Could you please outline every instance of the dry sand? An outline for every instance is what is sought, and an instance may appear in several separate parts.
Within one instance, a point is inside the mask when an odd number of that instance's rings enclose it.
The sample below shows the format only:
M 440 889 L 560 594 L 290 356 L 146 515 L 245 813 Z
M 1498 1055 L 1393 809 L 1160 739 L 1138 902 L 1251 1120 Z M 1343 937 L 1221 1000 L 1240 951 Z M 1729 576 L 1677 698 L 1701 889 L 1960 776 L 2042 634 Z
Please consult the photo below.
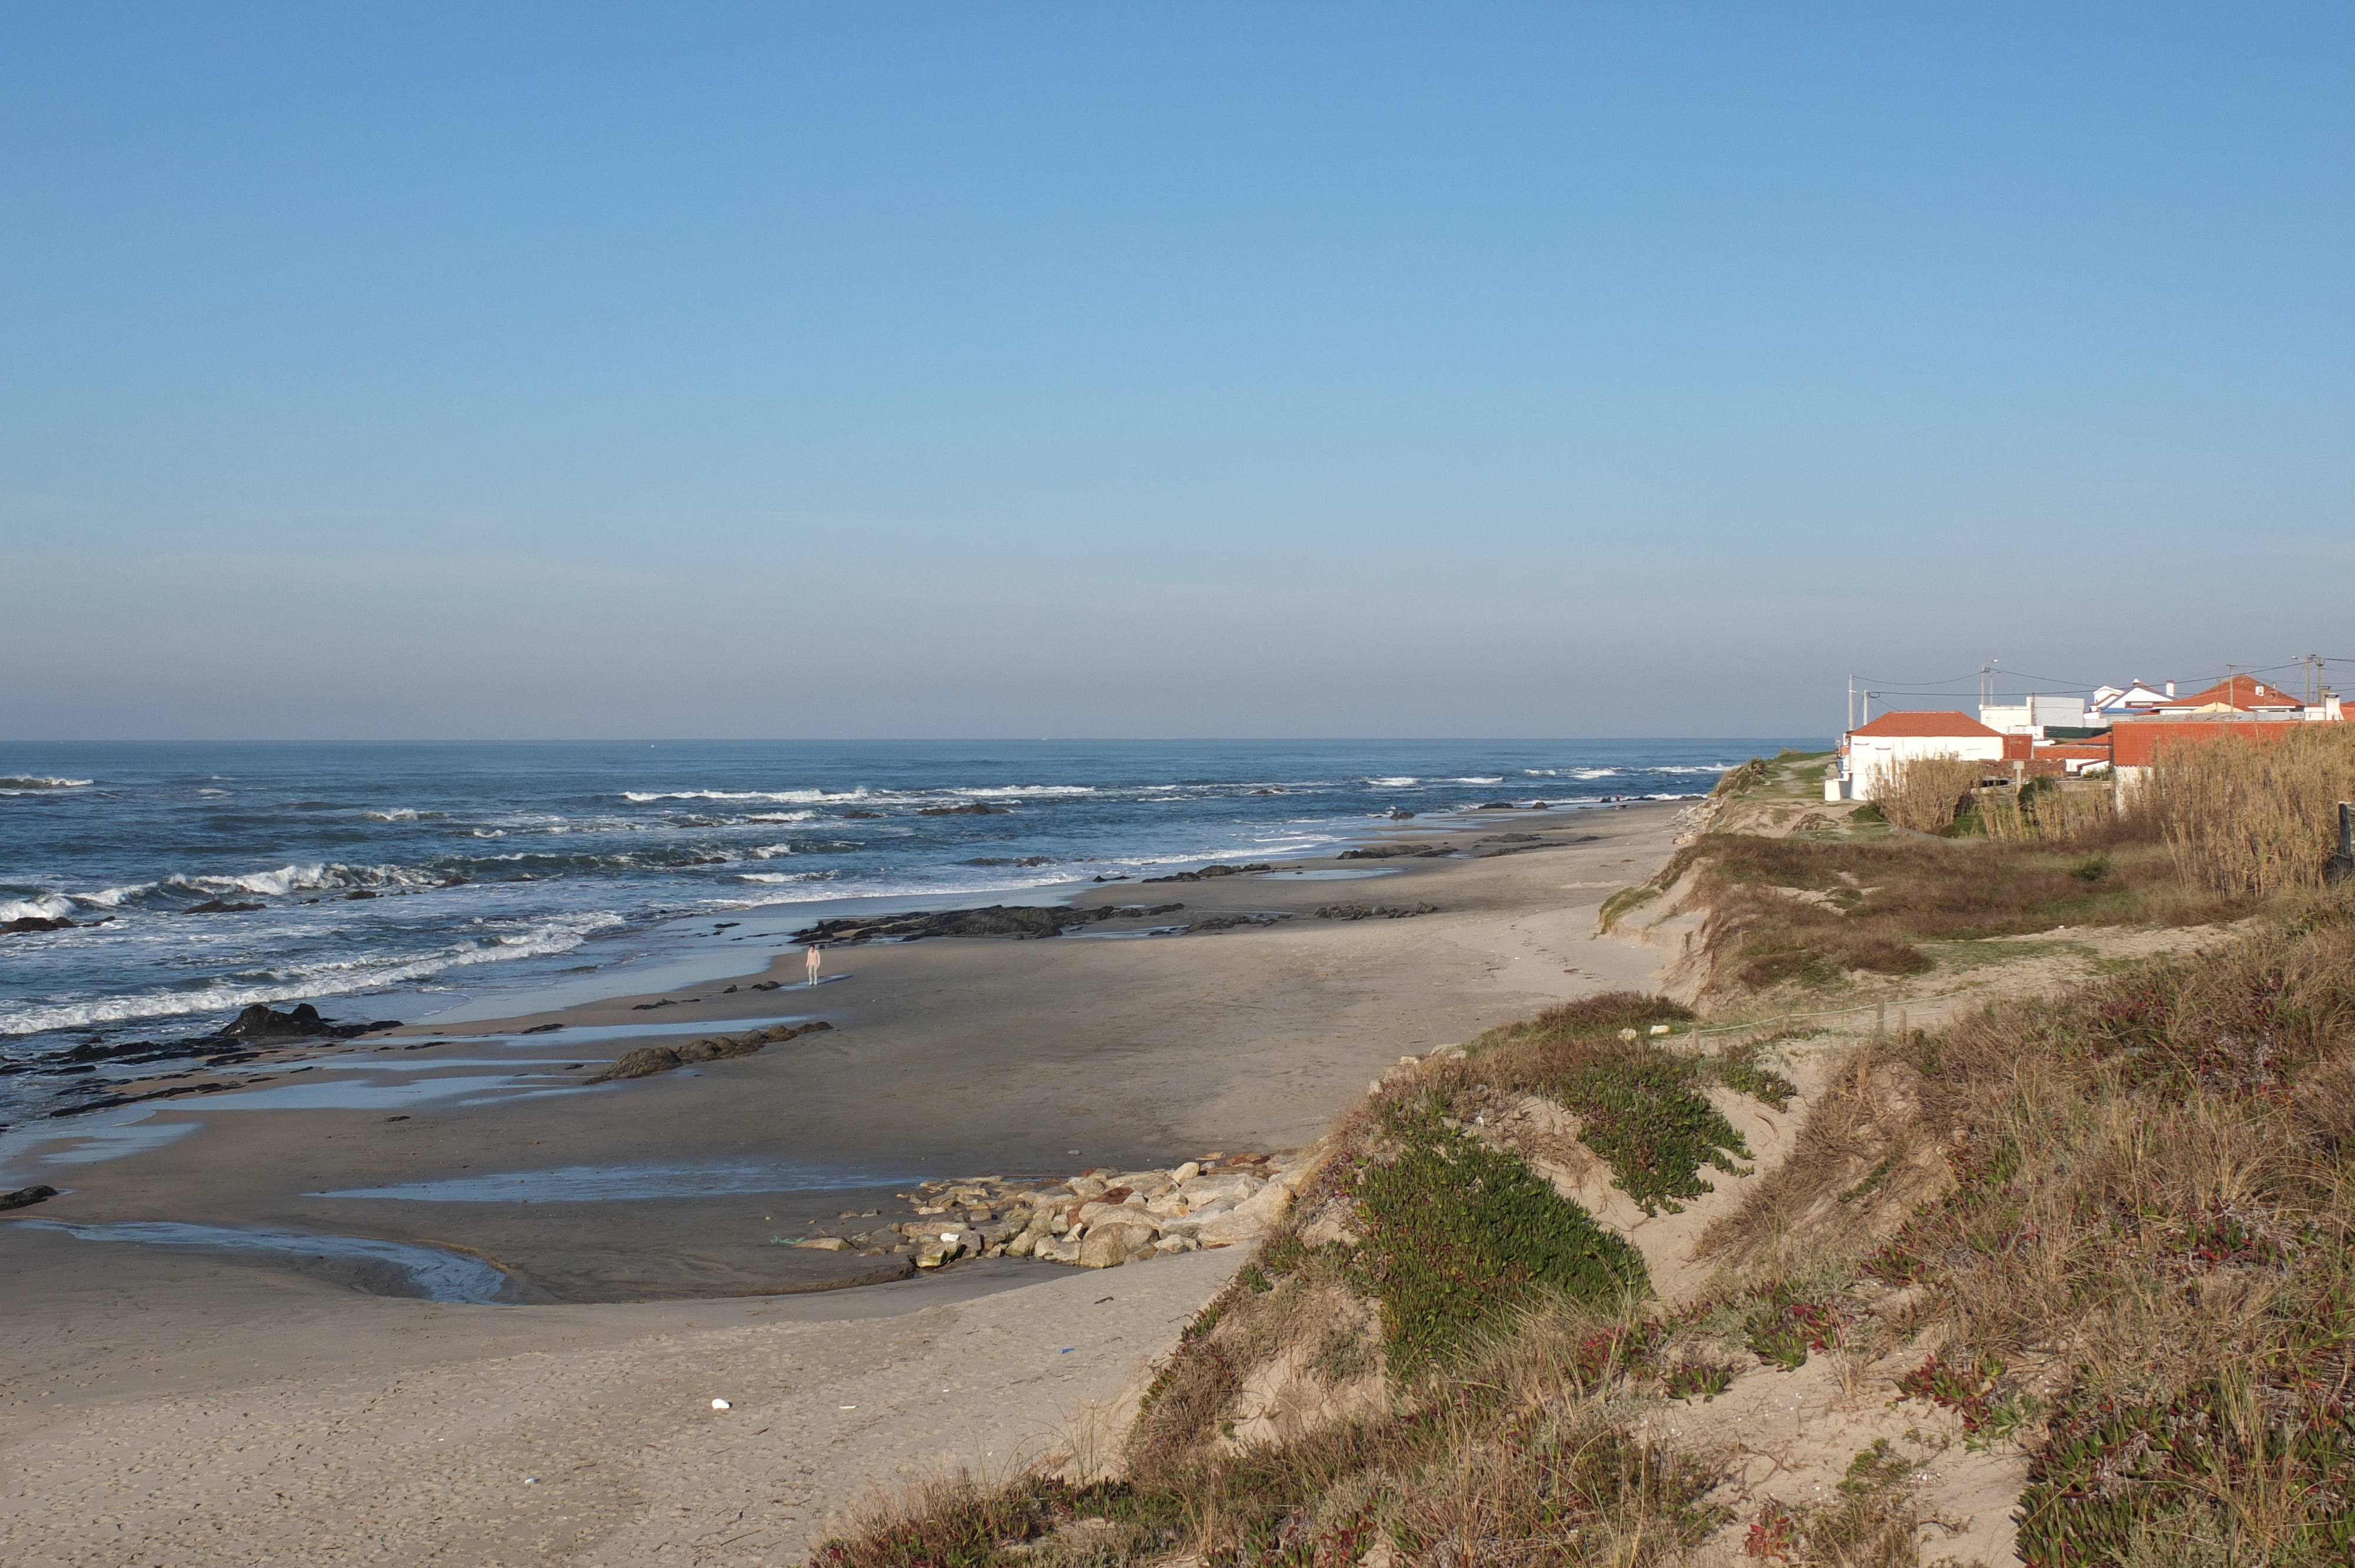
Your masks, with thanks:
M 169 1110 L 205 1125 L 177 1144 L 78 1170 L 72 1192 L 23 1216 L 80 1222 L 161 1219 L 443 1243 L 491 1255 L 522 1282 L 526 1306 L 453 1306 L 366 1295 L 316 1274 L 214 1255 L 159 1252 L 12 1225 L 0 1237 L 12 1277 L 0 1441 L 11 1479 L 0 1499 L 0 1561 L 12 1563 L 790 1563 L 882 1485 L 1103 1445 L 1151 1361 L 1241 1258 L 1229 1248 L 1096 1275 L 1001 1261 L 893 1285 L 784 1296 L 875 1269 L 875 1261 L 767 1245 L 770 1235 L 842 1207 L 884 1207 L 907 1177 L 1170 1163 L 1210 1150 L 1294 1147 L 1315 1137 L 1386 1064 L 1574 995 L 1652 982 L 1660 950 L 1591 937 L 1600 900 L 1657 869 L 1671 848 L 1673 807 L 1418 823 L 1407 835 L 1465 846 L 1505 829 L 1585 841 L 1465 859 L 1392 861 L 1399 874 L 1353 882 L 1217 881 L 1092 891 L 1084 902 L 1185 901 L 1188 913 L 1293 910 L 1304 916 L 1272 927 L 1142 939 L 939 940 L 836 953 L 853 978 L 807 993 L 690 991 L 659 1019 L 766 1017 L 806 998 L 837 1030 L 734 1060 L 582 1093 L 471 1106 L 422 1101 L 399 1123 L 377 1110 Z M 785 1194 L 517 1204 L 332 1199 L 304 1194 L 496 1171 L 751 1158 L 904 1179 Z M 1317 921 L 1306 912 L 1337 901 L 1438 906 L 1412 920 Z M 623 999 L 517 1022 L 646 1020 Z M 416 1053 L 415 1062 L 480 1058 L 461 1041 Z

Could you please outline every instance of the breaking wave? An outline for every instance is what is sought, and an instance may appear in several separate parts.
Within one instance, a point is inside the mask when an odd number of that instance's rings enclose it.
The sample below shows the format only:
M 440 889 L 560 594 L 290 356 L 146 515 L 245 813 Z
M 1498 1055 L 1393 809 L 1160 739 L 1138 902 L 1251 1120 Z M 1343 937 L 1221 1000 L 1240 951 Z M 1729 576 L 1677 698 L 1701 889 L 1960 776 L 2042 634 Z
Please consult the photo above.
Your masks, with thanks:
M 32 899 L 0 902 L 0 922 L 28 918 L 53 919 L 66 917 L 75 906 L 66 896 L 52 893 L 40 895 Z
M 0 776 L 0 792 L 14 794 L 36 791 L 83 788 L 94 783 L 93 779 L 48 777 L 44 776 Z
M 623 791 L 622 799 L 640 804 L 669 800 L 693 800 L 753 801 L 782 804 L 815 804 L 858 801 L 868 798 L 867 791 L 830 792 L 820 789 L 769 791 L 706 790 L 655 791 Z

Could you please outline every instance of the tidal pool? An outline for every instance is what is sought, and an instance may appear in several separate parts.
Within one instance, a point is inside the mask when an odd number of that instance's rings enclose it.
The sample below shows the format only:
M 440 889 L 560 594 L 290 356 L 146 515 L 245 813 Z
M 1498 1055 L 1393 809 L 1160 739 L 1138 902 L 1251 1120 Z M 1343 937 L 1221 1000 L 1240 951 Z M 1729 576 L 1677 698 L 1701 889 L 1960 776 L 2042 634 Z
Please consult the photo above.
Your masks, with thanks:
M 486 1260 L 439 1248 L 367 1238 L 155 1221 L 83 1224 L 23 1219 L 13 1224 L 64 1232 L 84 1241 L 123 1243 L 263 1257 L 377 1294 L 470 1304 L 495 1304 L 508 1287 L 507 1276 Z

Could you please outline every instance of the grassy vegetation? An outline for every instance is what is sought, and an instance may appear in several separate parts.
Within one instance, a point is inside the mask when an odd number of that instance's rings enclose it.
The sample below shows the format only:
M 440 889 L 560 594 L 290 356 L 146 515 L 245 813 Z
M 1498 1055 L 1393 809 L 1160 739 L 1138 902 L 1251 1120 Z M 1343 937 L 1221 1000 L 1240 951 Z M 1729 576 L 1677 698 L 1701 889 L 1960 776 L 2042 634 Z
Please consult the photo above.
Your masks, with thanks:
M 1701 1241 L 1715 1280 L 1672 1309 L 1648 1298 L 1641 1257 L 1555 1190 L 1547 1117 L 1573 1117 L 1578 1148 L 1646 1208 L 1672 1208 L 1750 1156 L 1719 1104 L 1726 1089 L 1782 1108 L 1798 1093 L 1764 1054 L 1771 1035 L 1701 1054 L 1688 1008 L 1632 991 L 1591 998 L 1481 1036 L 1464 1057 L 1391 1082 L 1333 1134 L 1334 1157 L 1299 1196 L 1290 1222 L 1192 1325 L 1158 1375 L 1128 1446 L 1128 1480 L 1082 1487 L 1024 1477 L 1001 1489 L 942 1488 L 819 1554 L 838 1568 L 974 1565 L 1355 1564 L 1386 1549 L 1399 1567 L 1685 1563 L 1702 1541 L 1758 1561 L 1911 1568 L 1923 1554 L 1923 1478 L 1948 1442 L 2025 1461 L 2017 1544 L 2030 1568 L 2252 1568 L 2355 1563 L 2355 902 L 2344 891 L 2257 899 L 2244 868 L 2286 863 L 2277 852 L 2213 844 L 2190 856 L 2153 817 L 2051 838 L 1703 838 L 1656 885 L 1689 875 L 1718 974 L 1737 985 L 1838 981 L 1876 957 L 1896 973 L 1934 948 L 1950 968 L 2058 946 L 1993 939 L 2067 927 L 2255 916 L 2234 938 L 2190 956 L 2115 965 L 2073 995 L 1989 1006 L 1941 1030 L 1876 1031 L 1821 1070 L 1793 1149 Z M 1643 1438 L 1646 1411 L 1689 1424 L 1752 1377 L 1785 1377 L 1823 1355 L 1822 1377 L 1875 1363 L 1891 1420 L 1929 1426 L 1859 1448 L 1836 1484 L 1732 1514 L 1719 1499 L 1729 1450 L 1668 1451 Z M 1274 1428 L 1251 1414 L 1284 1377 L 1316 1418 Z
M 1378 1107 L 1377 1121 L 1392 1151 L 1359 1165 L 1354 1173 L 1362 1239 L 1351 1257 L 1351 1274 L 1380 1305 L 1383 1340 L 1391 1368 L 1408 1374 L 1434 1365 L 1510 1310 L 1550 1291 L 1585 1302 L 1608 1303 L 1648 1289 L 1642 1256 L 1616 1234 L 1603 1229 L 1576 1203 L 1565 1201 L 1519 1158 L 1490 1148 L 1447 1121 L 1432 1103 L 1391 1103 Z
M 1682 850 L 1659 880 L 1669 883 L 1690 868 L 1696 873 L 1693 898 L 1709 911 L 1701 937 L 1721 977 L 1753 991 L 1790 984 L 1819 989 L 1836 986 L 1853 971 L 1898 976 L 1928 971 L 1934 965 L 1919 943 L 1968 941 L 2072 927 L 2151 923 L 2201 924 L 2243 914 L 2248 904 L 2186 886 L 2169 853 L 2146 832 L 2139 841 L 2121 830 L 2100 847 L 2057 849 L 2033 842 L 1949 842 L 1916 836 L 1834 840 L 1710 835 Z
M 1980 1424 L 2025 1397 L 2044 1404 L 2044 1426 L 2022 1507 L 2022 1555 L 2038 1565 L 2120 1561 L 2166 1542 L 2211 1543 L 2235 1563 L 2345 1563 L 2355 1547 L 2355 922 L 2343 906 L 2291 921 L 2222 953 L 2146 966 L 2083 998 L 2010 1007 L 1891 1048 L 1921 1078 L 1954 1184 L 1871 1257 L 1872 1272 L 1921 1291 L 1893 1328 L 1940 1327 L 1946 1341 L 1918 1382 L 1920 1393 Z

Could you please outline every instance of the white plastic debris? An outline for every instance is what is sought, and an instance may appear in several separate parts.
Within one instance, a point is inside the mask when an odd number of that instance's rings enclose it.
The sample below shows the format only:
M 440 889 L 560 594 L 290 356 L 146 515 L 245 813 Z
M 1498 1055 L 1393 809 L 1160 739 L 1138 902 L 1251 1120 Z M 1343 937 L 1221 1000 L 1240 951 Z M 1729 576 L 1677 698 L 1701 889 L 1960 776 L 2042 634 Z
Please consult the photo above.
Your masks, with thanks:
M 725 1411 L 732 1408 L 731 1401 L 722 1398 L 713 1398 L 710 1403 L 711 1409 L 718 1411 Z
M 539 1478 L 536 1477 L 529 1477 L 525 1479 L 524 1485 L 533 1485 L 539 1484 Z

